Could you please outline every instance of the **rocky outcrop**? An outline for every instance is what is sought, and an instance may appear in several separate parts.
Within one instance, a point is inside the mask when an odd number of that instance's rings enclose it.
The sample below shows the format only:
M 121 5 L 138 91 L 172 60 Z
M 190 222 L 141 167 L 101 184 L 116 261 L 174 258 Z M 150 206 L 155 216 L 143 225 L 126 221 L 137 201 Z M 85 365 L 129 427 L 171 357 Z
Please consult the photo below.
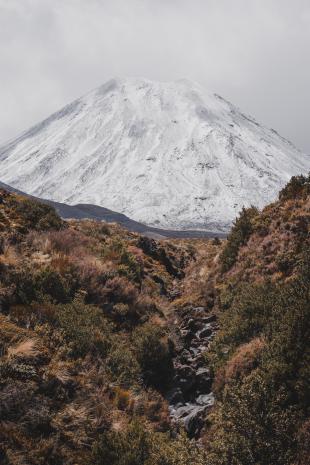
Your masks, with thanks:
M 189 436 L 197 438 L 202 428 L 207 414 L 214 402 L 214 397 L 211 391 L 212 379 L 204 355 L 217 330 L 216 315 L 210 315 L 205 307 L 190 307 L 181 311 L 174 324 L 178 329 L 176 336 L 176 345 L 174 363 L 174 372 L 173 387 L 169 392 L 167 396 L 170 406 L 170 414 L 173 421 L 178 424 L 183 424 Z
M 145 254 L 162 263 L 165 267 L 168 273 L 175 277 L 179 279 L 184 278 L 184 272 L 183 270 L 190 258 L 188 254 L 182 253 L 177 254 L 174 247 L 171 251 L 166 245 L 166 248 L 153 239 L 149 238 L 145 236 L 141 236 L 138 241 L 137 246 L 142 249 Z

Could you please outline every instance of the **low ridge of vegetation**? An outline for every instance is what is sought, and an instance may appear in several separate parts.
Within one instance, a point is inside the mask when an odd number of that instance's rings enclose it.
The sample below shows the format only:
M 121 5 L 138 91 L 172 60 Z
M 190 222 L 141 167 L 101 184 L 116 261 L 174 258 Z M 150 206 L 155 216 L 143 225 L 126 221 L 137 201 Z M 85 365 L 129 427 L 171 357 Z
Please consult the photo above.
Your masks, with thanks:
M 310 221 L 310 204 L 309 177 L 300 176 L 294 178 L 279 194 L 280 201 L 253 215 L 253 210 L 244 210 L 236 223 L 221 255 L 223 273 L 219 278 L 219 297 L 220 329 L 208 357 L 215 375 L 214 388 L 217 399 L 217 405 L 210 419 L 210 427 L 205 436 L 210 464 L 275 465 L 309 464 L 310 424 L 309 420 L 310 378 L 310 243 L 309 239 Z M 244 235 L 240 230 L 246 220 L 250 225 L 251 233 L 241 245 L 234 262 L 226 267 L 226 260 L 235 246 L 235 237 Z

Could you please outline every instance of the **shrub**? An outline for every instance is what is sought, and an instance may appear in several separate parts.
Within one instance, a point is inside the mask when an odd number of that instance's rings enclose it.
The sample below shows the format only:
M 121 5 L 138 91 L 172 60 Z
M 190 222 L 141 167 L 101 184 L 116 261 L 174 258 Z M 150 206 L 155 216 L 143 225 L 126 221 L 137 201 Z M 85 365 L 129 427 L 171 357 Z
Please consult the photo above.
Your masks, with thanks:
M 130 392 L 121 388 L 117 388 L 115 391 L 115 403 L 118 409 L 123 410 L 124 410 L 128 407 L 130 400 Z
M 74 253 L 77 249 L 82 250 L 88 247 L 91 247 L 92 241 L 91 239 L 81 232 L 73 230 L 72 228 L 59 231 L 55 231 L 48 233 L 47 237 L 50 242 L 52 250 L 59 252 L 63 254 L 68 255 Z
M 286 200 L 291 199 L 304 198 L 310 194 L 310 173 L 307 177 L 302 175 L 298 176 L 293 176 L 284 188 L 280 191 L 279 196 L 279 200 Z
M 265 346 L 265 342 L 260 338 L 255 338 L 248 343 L 241 345 L 236 351 L 223 368 L 217 370 L 216 376 L 213 385 L 213 389 L 219 398 L 220 396 L 225 384 L 233 383 L 245 376 L 258 366 L 261 359 L 261 354 Z
M 243 208 L 239 216 L 235 221 L 233 225 L 232 229 L 227 239 L 227 242 L 223 251 L 220 257 L 221 266 L 222 272 L 227 272 L 235 263 L 241 246 L 246 244 L 253 230 L 253 219 L 258 215 L 258 211 L 254 206 L 249 208 Z
M 111 234 L 109 225 L 106 223 L 102 222 L 99 230 L 100 233 L 107 236 L 111 236 L 109 235 Z
M 94 465 L 195 465 L 203 465 L 206 463 L 203 451 L 183 436 L 179 436 L 174 439 L 163 433 L 156 433 L 149 431 L 144 424 L 134 419 L 126 431 L 111 431 L 103 434 L 93 448 L 93 461 Z
M 172 360 L 168 345 L 163 339 L 164 334 L 161 328 L 150 323 L 145 324 L 134 331 L 132 339 L 134 346 L 137 359 L 141 367 L 144 381 L 147 385 L 151 385 L 159 389 L 163 389 L 169 382 L 172 372 Z
M 276 257 L 276 264 L 278 268 L 283 274 L 287 275 L 291 274 L 295 266 L 295 256 L 292 251 L 286 251 Z
M 47 323 L 54 326 L 57 322 L 56 313 L 56 306 L 51 303 L 49 299 L 44 299 L 40 303 L 36 302 L 33 302 L 29 305 L 15 305 L 10 307 L 10 316 L 11 320 L 16 321 L 19 325 L 24 326 L 28 328 L 34 329 L 37 324 L 41 325 Z
M 242 465 L 289 465 L 293 463 L 296 447 L 296 443 L 294 439 L 294 430 L 298 416 L 294 408 L 286 406 L 287 399 L 284 393 L 279 390 L 275 390 L 262 371 L 258 369 L 245 379 L 243 383 L 228 387 L 224 393 L 224 399 L 213 418 L 213 435 L 208 456 L 210 465 L 224 465 L 231 463 Z
M 240 284 L 235 291 L 235 295 L 224 295 L 224 303 L 227 307 L 220 317 L 220 324 L 221 328 L 211 348 L 211 358 L 213 355 L 213 362 L 216 369 L 228 360 L 238 346 L 248 343 L 254 338 L 261 336 L 263 331 L 270 322 L 270 316 L 274 303 L 275 288 L 269 283 L 253 285 L 247 284 Z
M 0 254 L 1 256 L 4 252 L 5 248 L 5 241 L 3 237 L 0 237 Z M 0 216 L 0 220 L 1 222 L 1 218 Z M 1 210 L 0 213 L 1 215 Z
M 221 245 L 221 239 L 218 237 L 214 237 L 214 239 L 212 241 L 212 245 L 218 246 Z
M 28 198 L 17 198 L 19 199 L 11 198 L 9 202 L 10 207 L 13 207 L 16 213 L 21 217 L 24 224 L 27 229 L 34 229 L 40 231 L 49 230 L 51 229 L 58 230 L 65 226 L 63 222 L 59 217 L 54 208 L 47 205 Z
M 126 432 L 116 432 L 112 431 L 106 433 L 101 436 L 100 440 L 94 448 L 93 454 L 94 456 L 94 464 L 99 465 L 144 465 L 150 454 L 149 434 L 142 425 L 135 421 L 130 426 Z
M 131 305 L 137 300 L 138 296 L 138 291 L 135 286 L 131 283 L 124 277 L 115 277 L 107 280 L 104 291 L 105 295 L 109 302 L 114 303 L 122 303 L 126 304 Z
M 126 250 L 122 252 L 121 259 L 122 260 L 120 260 L 122 268 L 120 266 L 119 270 L 120 274 L 122 274 L 129 278 L 128 279 L 141 283 L 141 281 L 143 274 L 143 270 L 142 263 L 138 261 L 136 257 L 131 253 L 130 253 Z
M 112 345 L 107 358 L 106 363 L 107 369 L 111 379 L 122 387 L 127 388 L 140 383 L 141 379 L 140 367 L 138 363 L 136 358 L 129 348 L 124 345 L 120 340 L 116 340 Z
M 0 394 L 0 415 L 2 421 L 12 421 L 20 418 L 25 412 L 33 397 L 34 389 L 34 385 L 31 383 L 27 383 L 23 380 L 15 380 L 10 380 L 7 384 L 2 387 Z
M 217 377 L 228 375 L 229 384 L 221 383 L 217 385 L 219 401 L 213 419 L 209 455 L 210 465 L 222 465 L 227 463 L 265 465 L 290 465 L 297 462 L 300 432 L 308 417 L 308 401 L 310 394 L 310 344 L 310 293 L 309 251 L 305 249 L 302 256 L 298 275 L 286 283 L 251 286 L 239 286 L 232 304 L 222 317 L 222 327 L 217 337 L 213 349 L 217 354 Z M 247 345 L 248 338 L 258 336 L 264 340 L 263 350 L 255 343 L 253 352 L 254 341 Z
M 52 269 L 48 268 L 45 268 L 35 275 L 34 284 L 37 294 L 47 295 L 51 297 L 54 302 L 59 303 L 64 303 L 69 301 L 72 297 L 71 291 L 68 287 L 68 285 L 60 274 Z
M 33 275 L 32 275 L 31 271 L 25 268 L 25 269 L 21 271 L 17 270 L 10 270 L 6 275 L 6 281 L 15 287 L 14 292 L 14 301 L 18 304 L 30 304 L 36 297 L 36 288 Z
M 110 337 L 111 327 L 104 318 L 100 309 L 93 306 L 84 304 L 80 296 L 71 303 L 57 306 L 57 318 L 60 326 L 64 332 L 65 336 L 71 347 L 72 355 L 76 357 L 85 355 L 88 351 L 97 350 L 102 356 L 106 356 L 110 345 Z

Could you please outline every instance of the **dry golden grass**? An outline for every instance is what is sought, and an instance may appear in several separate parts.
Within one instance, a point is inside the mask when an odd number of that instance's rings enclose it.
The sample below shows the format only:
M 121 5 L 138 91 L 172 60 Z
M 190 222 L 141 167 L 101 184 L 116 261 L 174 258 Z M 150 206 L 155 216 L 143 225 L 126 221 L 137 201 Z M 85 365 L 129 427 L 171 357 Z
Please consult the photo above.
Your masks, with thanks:
M 266 345 L 264 339 L 257 337 L 252 340 L 248 343 L 240 346 L 224 367 L 218 370 L 213 385 L 214 392 L 216 393 L 222 390 L 224 385 L 230 383 L 236 379 L 242 378 L 252 371 L 256 366 L 259 358 Z
M 187 305 L 205 305 L 208 300 L 208 295 L 213 292 L 214 287 L 219 254 L 222 249 L 224 241 L 217 243 L 216 241 L 208 239 L 199 239 L 193 242 L 195 249 L 195 259 L 191 261 L 185 270 L 185 277 L 179 285 L 180 297 L 174 300 L 173 305 L 175 307 L 183 307 Z
M 43 254 L 45 253 L 38 251 L 40 252 L 34 252 L 31 257 L 33 262 L 34 262 L 37 264 L 43 264 L 41 265 L 47 264 L 51 262 L 51 258 L 49 254 Z
M 38 340 L 36 339 L 25 339 L 25 340 L 21 342 L 14 346 L 10 346 L 7 351 L 8 357 L 11 358 L 15 357 L 26 358 L 33 358 L 40 354 L 40 350 L 38 344 Z
M 0 339 L 3 345 L 4 344 L 13 344 L 20 340 L 29 336 L 29 330 L 27 330 L 16 325 L 9 320 L 9 318 L 4 315 L 0 314 Z
M 68 382 L 72 377 L 71 378 L 71 374 L 73 363 L 73 362 L 64 361 L 56 359 L 52 359 L 47 368 L 45 372 L 45 375 L 46 379 L 57 379 L 60 383 L 64 384 Z
M 131 396 L 130 391 L 122 389 L 123 388 L 117 387 L 115 389 L 115 397 L 114 402 L 118 409 L 122 410 L 126 410 L 129 405 Z
M 4 253 L 0 254 L 0 263 L 2 263 L 9 266 L 16 266 L 19 264 L 20 258 L 18 255 L 14 246 L 10 245 L 5 241 L 4 242 L 3 248 L 3 252 Z

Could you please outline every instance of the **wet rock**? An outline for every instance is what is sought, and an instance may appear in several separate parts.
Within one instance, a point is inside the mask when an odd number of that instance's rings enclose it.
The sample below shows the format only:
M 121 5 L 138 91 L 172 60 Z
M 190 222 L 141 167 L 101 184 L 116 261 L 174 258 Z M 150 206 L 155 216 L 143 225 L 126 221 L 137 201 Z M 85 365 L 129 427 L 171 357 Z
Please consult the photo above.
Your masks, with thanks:
M 212 384 L 212 380 L 210 374 L 210 372 L 208 368 L 199 368 L 196 372 L 195 376 L 196 380 L 197 387 L 200 389 L 204 389 L 206 393 L 208 393 L 210 389 Z
M 183 339 L 187 339 L 188 337 L 193 335 L 193 334 L 190 330 L 186 329 L 182 329 L 181 328 L 180 333 Z
M 173 405 L 184 404 L 184 399 L 182 391 L 180 388 L 174 388 L 169 392 L 167 396 L 167 401 L 168 399 L 169 403 Z
M 188 360 L 191 360 L 191 354 L 188 349 L 187 351 L 186 349 L 184 350 L 183 350 L 179 357 L 181 362 L 185 364 L 186 364 Z
M 191 391 L 195 383 L 194 378 L 181 378 L 177 377 L 175 383 L 181 390 L 183 394 L 186 394 Z
M 191 309 L 192 313 L 195 313 L 196 315 L 201 313 L 205 313 L 206 309 L 205 307 L 195 307 Z
M 177 421 L 181 421 L 183 424 L 188 434 L 191 438 L 198 437 L 201 430 L 203 426 L 206 410 L 206 406 L 199 406 L 195 404 L 188 403 L 183 406 L 177 408 L 170 411 L 172 417 Z
M 203 354 L 208 348 L 209 342 L 213 337 L 217 327 L 215 315 L 208 315 L 206 307 L 189 307 L 180 311 L 179 316 L 180 320 L 179 331 L 179 344 L 182 350 L 178 351 L 175 357 L 174 362 L 175 375 L 174 380 L 174 388 L 169 395 L 168 399 L 170 406 L 170 413 L 172 419 L 183 424 L 187 432 L 190 437 L 198 437 L 204 424 L 206 416 L 210 408 L 214 402 L 214 397 L 211 391 L 212 381 L 210 371 L 205 365 L 205 358 Z
M 197 348 L 193 347 L 192 346 L 189 350 L 190 352 L 193 356 L 194 357 L 195 357 L 199 354 L 199 350 Z
M 202 394 L 198 396 L 195 400 L 195 401 L 198 405 L 211 407 L 212 406 L 213 406 L 215 400 L 214 397 L 213 393 L 209 393 L 211 394 Z
M 202 428 L 204 424 L 205 414 L 205 410 L 204 406 L 203 408 L 196 407 L 184 420 L 184 426 L 190 438 L 197 438 L 199 435 Z
M 202 330 L 197 333 L 197 336 L 201 339 L 206 338 L 212 335 L 212 330 L 211 325 L 210 327 L 208 323 Z
M 180 365 L 179 367 L 178 365 L 176 369 L 178 376 L 186 378 L 191 378 L 195 376 L 195 372 L 193 368 L 191 366 L 187 365 Z

